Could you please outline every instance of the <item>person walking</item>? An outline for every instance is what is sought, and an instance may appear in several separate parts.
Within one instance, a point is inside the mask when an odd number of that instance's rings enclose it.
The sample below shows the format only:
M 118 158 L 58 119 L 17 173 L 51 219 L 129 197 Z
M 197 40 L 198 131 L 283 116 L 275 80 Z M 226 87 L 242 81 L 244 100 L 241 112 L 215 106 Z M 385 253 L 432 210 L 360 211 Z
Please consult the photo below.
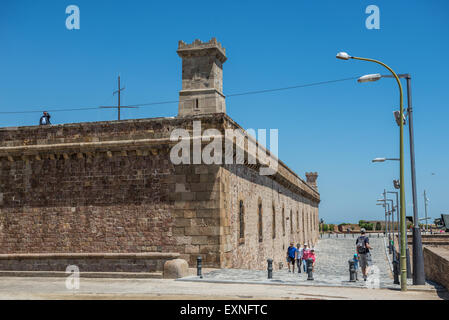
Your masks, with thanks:
M 42 125 L 49 125 L 51 124 L 50 121 L 51 116 L 50 115 L 48 112 L 44 111 L 42 116 L 41 116 L 39 124 Z
M 293 242 L 291 242 L 287 250 L 287 255 L 288 269 L 290 273 L 290 262 L 292 265 L 293 271 L 294 273 L 295 265 L 296 253 L 297 249 L 294 246 Z
M 309 249 L 307 244 L 304 244 L 304 247 L 302 257 L 303 269 L 306 274 L 307 270 L 307 260 L 309 256 L 310 252 L 310 249 Z
M 298 273 L 301 273 L 301 268 L 303 252 L 303 248 L 301 248 L 301 244 L 299 243 L 297 243 L 296 260 L 298 271 Z
M 368 281 L 367 280 L 369 269 L 370 265 L 371 267 L 372 262 L 370 250 L 372 248 L 369 243 L 369 239 L 366 235 L 365 236 L 366 232 L 365 228 L 361 228 L 361 235 L 357 238 L 356 243 L 356 250 L 359 257 L 360 265 L 362 272 L 364 280 L 364 281 Z

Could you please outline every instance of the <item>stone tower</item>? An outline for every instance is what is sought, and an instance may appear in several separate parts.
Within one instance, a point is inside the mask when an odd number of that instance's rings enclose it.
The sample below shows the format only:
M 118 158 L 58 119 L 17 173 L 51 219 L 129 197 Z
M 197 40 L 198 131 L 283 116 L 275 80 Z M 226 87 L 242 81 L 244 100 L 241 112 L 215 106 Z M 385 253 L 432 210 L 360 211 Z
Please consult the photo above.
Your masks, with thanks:
M 223 64 L 227 59 L 225 54 L 225 50 L 214 37 L 208 42 L 203 42 L 199 40 L 195 40 L 192 44 L 187 44 L 179 40 L 177 53 L 182 59 L 182 90 L 180 91 L 178 116 L 183 116 L 199 114 L 222 113 L 226 113 L 225 98 L 223 92 Z
M 318 189 L 316 179 L 317 181 L 318 173 L 316 172 L 306 172 L 305 175 L 306 175 L 307 183 L 311 186 L 316 189 Z

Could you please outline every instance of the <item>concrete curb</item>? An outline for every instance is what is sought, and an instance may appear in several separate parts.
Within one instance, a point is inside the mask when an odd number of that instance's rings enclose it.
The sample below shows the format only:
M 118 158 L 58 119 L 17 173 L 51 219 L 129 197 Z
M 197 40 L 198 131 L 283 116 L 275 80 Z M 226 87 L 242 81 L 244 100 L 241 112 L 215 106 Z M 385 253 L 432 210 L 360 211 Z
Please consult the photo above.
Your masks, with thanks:
M 162 279 L 163 277 L 162 272 L 154 272 L 150 273 L 142 272 L 137 273 L 123 272 L 80 272 L 80 278 L 112 278 L 135 279 Z M 72 273 L 68 273 L 61 271 L 0 271 L 0 277 L 55 277 L 59 278 L 68 276 Z
M 204 279 L 199 279 L 195 276 L 193 277 L 188 277 L 176 279 L 174 281 L 197 282 L 215 283 L 224 284 L 245 284 L 268 285 L 277 285 L 303 287 L 336 287 L 354 289 L 373 289 L 368 287 L 358 286 L 347 286 L 335 284 L 326 284 L 322 283 L 318 284 L 314 283 L 306 284 L 308 283 L 298 283 L 300 284 L 282 282 L 282 280 L 260 281 L 252 281 L 221 280 L 217 279 L 211 280 Z M 446 291 L 442 286 L 441 288 L 425 287 L 413 288 L 409 287 L 407 291 L 426 292 L 444 292 Z M 384 286 L 377 289 L 384 290 L 393 290 L 400 291 L 400 286 Z

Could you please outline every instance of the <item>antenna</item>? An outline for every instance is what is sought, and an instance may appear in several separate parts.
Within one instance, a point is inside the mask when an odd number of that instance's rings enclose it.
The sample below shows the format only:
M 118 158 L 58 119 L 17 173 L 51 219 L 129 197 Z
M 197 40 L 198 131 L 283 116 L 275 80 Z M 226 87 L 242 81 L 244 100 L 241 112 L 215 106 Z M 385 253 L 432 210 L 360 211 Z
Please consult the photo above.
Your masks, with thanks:
M 123 108 L 137 108 L 139 107 L 125 106 L 121 106 L 121 99 L 120 101 L 121 95 L 121 91 L 125 90 L 125 87 L 121 88 L 120 81 L 120 75 L 118 75 L 118 90 L 114 91 L 113 94 L 114 96 L 117 92 L 118 94 L 118 105 L 116 106 L 100 106 L 100 108 L 117 108 L 118 112 L 118 119 L 120 122 L 120 109 Z

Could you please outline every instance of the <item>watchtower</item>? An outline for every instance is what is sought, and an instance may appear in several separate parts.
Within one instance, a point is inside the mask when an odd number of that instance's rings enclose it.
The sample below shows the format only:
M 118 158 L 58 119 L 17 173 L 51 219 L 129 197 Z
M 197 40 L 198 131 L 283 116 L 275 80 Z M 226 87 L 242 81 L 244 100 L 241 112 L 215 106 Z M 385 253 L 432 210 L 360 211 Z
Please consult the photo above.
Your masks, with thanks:
M 225 54 L 225 50 L 214 37 L 208 42 L 203 42 L 199 40 L 195 40 L 192 44 L 187 44 L 179 40 L 177 53 L 182 59 L 182 90 L 180 91 L 178 116 L 184 116 L 197 114 L 226 113 L 225 97 L 223 93 L 223 64 L 227 59 Z

